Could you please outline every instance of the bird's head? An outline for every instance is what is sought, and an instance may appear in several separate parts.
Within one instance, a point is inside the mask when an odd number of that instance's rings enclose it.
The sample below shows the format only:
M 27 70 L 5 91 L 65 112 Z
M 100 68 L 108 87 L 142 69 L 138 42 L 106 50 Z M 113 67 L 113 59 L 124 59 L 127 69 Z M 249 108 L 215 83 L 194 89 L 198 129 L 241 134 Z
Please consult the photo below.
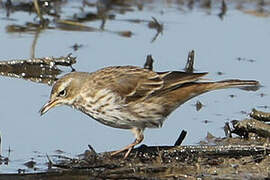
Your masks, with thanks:
M 58 80 L 56 82 L 53 86 L 50 96 L 50 100 L 40 109 L 40 114 L 42 115 L 54 107 L 61 105 L 72 105 L 78 95 L 82 85 L 85 79 L 85 73 L 73 72 L 64 76 Z

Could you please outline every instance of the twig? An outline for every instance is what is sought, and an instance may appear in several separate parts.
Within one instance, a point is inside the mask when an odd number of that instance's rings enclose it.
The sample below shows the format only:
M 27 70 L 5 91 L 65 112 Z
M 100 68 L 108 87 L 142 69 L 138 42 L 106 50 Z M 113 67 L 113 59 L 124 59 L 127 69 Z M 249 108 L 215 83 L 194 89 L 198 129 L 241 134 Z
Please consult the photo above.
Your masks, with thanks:
M 46 156 L 48 160 L 48 169 L 51 169 L 53 165 L 53 163 L 49 157 L 47 153 Z
M 232 138 L 232 131 L 230 127 L 228 122 L 226 122 L 224 128 L 225 136 L 231 138 Z
M 174 145 L 175 146 L 180 146 L 182 143 L 187 134 L 187 131 L 183 130 L 182 131 Z
M 144 65 L 144 68 L 152 71 L 153 69 L 153 65 L 154 59 L 153 61 L 152 55 L 147 55 L 146 61 Z
M 91 145 L 88 145 L 88 146 L 92 153 L 94 153 L 94 155 L 97 155 L 96 151 L 94 149 Z
M 184 67 L 185 72 L 192 73 L 193 73 L 194 69 L 193 65 L 194 67 L 194 58 L 195 54 L 194 50 L 193 50 L 189 52 L 188 55 L 187 62 L 185 68 Z

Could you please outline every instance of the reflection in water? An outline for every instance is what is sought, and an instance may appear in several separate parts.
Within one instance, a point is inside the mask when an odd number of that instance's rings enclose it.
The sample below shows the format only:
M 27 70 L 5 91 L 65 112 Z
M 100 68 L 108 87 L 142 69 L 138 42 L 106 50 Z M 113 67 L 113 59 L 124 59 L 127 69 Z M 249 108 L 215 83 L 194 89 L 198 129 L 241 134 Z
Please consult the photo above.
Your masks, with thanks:
M 23 79 L 28 80 L 39 83 L 43 83 L 45 84 L 52 85 L 57 79 L 57 75 L 61 74 L 61 70 L 57 67 L 58 65 L 63 66 L 69 66 L 74 70 L 72 66 L 72 64 L 76 63 L 76 58 L 71 56 L 71 54 L 67 55 L 69 56 L 56 58 L 51 57 L 39 58 L 34 58 L 26 60 L 18 60 L 0 61 L 0 75 L 10 77 L 22 78 Z
M 35 33 L 35 35 L 32 43 L 31 50 L 31 57 L 32 59 L 35 58 L 35 52 L 37 41 L 39 37 L 41 30 L 37 29 Z
M 221 11 L 218 15 L 221 20 L 223 20 L 223 18 L 227 11 L 227 6 L 225 0 L 222 0 Z
M 2 154 L 2 135 L 0 130 L 0 165 L 5 164 L 3 165 L 8 165 L 9 161 L 10 152 L 10 148 L 8 151 L 8 157 L 4 157 Z
M 40 2 L 35 0 L 34 2 L 30 2 L 26 3 L 22 2 L 13 3 L 10 1 L 7 2 L 5 6 L 4 6 L 7 12 L 7 17 L 9 17 L 11 13 L 18 11 L 27 11 L 30 13 L 36 13 L 39 18 L 37 22 L 35 17 L 34 20 L 36 22 L 27 22 L 23 25 L 13 24 L 6 26 L 6 31 L 10 33 L 29 32 L 35 32 L 39 31 L 46 29 L 58 29 L 66 31 L 79 31 L 96 32 L 98 31 L 103 32 L 107 32 L 119 35 L 123 37 L 131 37 L 132 32 L 128 30 L 120 31 L 114 31 L 105 29 L 105 24 L 107 19 L 114 19 L 116 15 L 112 14 L 108 14 L 107 12 L 116 7 L 121 7 L 121 13 L 125 13 L 127 11 L 132 11 L 131 7 L 125 3 L 117 3 L 115 7 L 110 5 L 113 4 L 113 1 L 101 1 L 95 4 L 98 12 L 84 12 L 85 5 L 86 6 L 93 6 L 93 3 L 86 3 L 86 1 L 83 1 L 79 10 L 83 12 L 77 12 L 67 17 L 66 19 L 60 18 L 59 12 L 65 3 L 60 3 L 57 1 L 54 2 L 52 1 L 49 2 L 45 1 Z M 97 20 L 101 20 L 101 24 L 100 27 L 92 27 L 81 23 L 84 22 L 95 21 Z M 105 3 L 105 6 L 100 5 Z M 100 7 L 105 7 L 101 9 Z
M 76 43 L 69 48 L 72 48 L 74 52 L 75 51 L 76 51 L 84 46 L 83 44 L 78 44 Z
M 68 1 L 36 1 L 38 0 L 27 2 L 14 2 L 9 0 L 4 3 L 2 1 L 2 6 L 6 11 L 6 16 L 9 18 L 11 14 L 17 11 L 22 11 L 32 13 L 37 13 L 37 17 L 32 20 L 35 22 L 27 22 L 23 25 L 17 24 L 6 25 L 6 31 L 10 33 L 27 32 L 36 32 L 37 37 L 41 30 L 50 29 L 58 29 L 66 31 L 76 31 L 99 32 L 109 32 L 124 37 L 130 37 L 134 34 L 129 30 L 115 31 L 105 28 L 106 20 L 115 21 L 119 20 L 116 15 L 134 11 L 137 9 L 142 10 L 145 4 L 154 3 L 147 1 L 140 1 L 140 4 L 136 1 L 124 1 L 102 0 L 94 2 L 83 1 L 79 2 L 78 12 L 72 12 L 74 11 L 67 12 L 67 16 L 62 15 L 65 9 L 65 5 L 68 4 Z M 174 3 L 178 5 L 180 11 L 193 10 L 194 6 L 205 9 L 207 14 L 211 14 L 213 7 L 220 6 L 220 11 L 217 15 L 222 21 L 227 11 L 227 5 L 225 1 L 211 0 L 196 1 L 190 0 L 184 0 L 182 1 L 165 1 L 169 5 Z M 251 9 L 247 4 L 256 2 L 243 1 L 232 2 L 230 5 L 233 6 L 246 13 L 262 17 L 267 17 L 269 14 L 269 5 L 263 1 L 257 2 L 255 9 Z M 151 40 L 153 44 L 159 35 L 163 33 L 163 25 L 158 22 L 156 18 L 152 17 L 153 21 L 145 20 L 131 19 L 127 21 L 139 23 L 148 22 L 149 29 L 155 28 L 157 32 Z M 101 23 L 99 27 L 94 27 L 85 24 L 86 22 L 100 21 Z M 34 57 L 34 53 L 32 50 L 31 56 Z
M 59 1 L 47 1 L 43 0 L 37 1 L 16 1 L 8 0 L 4 2 L 1 1 L 2 7 L 4 7 L 6 11 L 6 15 L 7 17 L 11 16 L 11 14 L 15 12 L 20 11 L 26 12 L 30 14 L 39 11 L 40 16 L 41 15 L 45 14 L 51 16 L 59 16 L 58 13 L 59 15 L 58 7 L 61 5 L 65 4 L 65 1 L 57 0 Z
M 156 29 L 156 31 L 157 31 L 155 35 L 151 41 L 152 43 L 157 39 L 158 35 L 163 33 L 163 24 L 160 24 L 156 18 L 152 17 L 153 21 L 151 21 L 148 23 L 148 27 L 151 29 Z
M 6 28 L 7 32 L 35 32 L 47 29 L 56 29 L 72 31 L 105 32 L 116 34 L 123 37 L 129 37 L 133 34 L 130 30 L 118 31 L 114 31 L 104 28 L 107 20 L 113 21 L 118 20 L 117 14 L 124 14 L 127 12 L 134 11 L 137 7 L 140 11 L 145 4 L 152 3 L 148 1 L 141 1 L 139 5 L 137 1 L 117 1 L 105 0 L 94 2 L 82 1 L 77 9 L 80 11 L 76 12 L 66 12 L 69 14 L 65 17 L 59 13 L 63 14 L 65 6 L 68 2 L 62 1 L 49 1 L 13 2 L 10 0 L 3 3 L 2 1 L 2 6 L 6 11 L 6 16 L 9 18 L 11 14 L 17 11 L 22 11 L 32 13 L 37 13 L 37 17 L 32 20 L 35 22 L 27 22 L 23 25 L 15 24 L 7 25 Z M 165 1 L 169 4 L 176 3 L 179 7 L 180 11 L 192 10 L 196 4 L 200 8 L 206 9 L 207 14 L 211 13 L 213 6 L 220 6 L 220 11 L 217 15 L 222 21 L 227 11 L 227 5 L 225 0 L 220 1 L 214 0 L 195 1 L 191 0 L 183 1 Z M 247 6 L 248 2 L 246 1 L 239 1 L 231 4 L 243 12 L 257 16 L 264 17 L 269 16 L 269 5 L 261 1 L 258 2 L 255 9 L 250 9 L 250 6 Z M 139 23 L 147 21 L 149 22 L 148 27 L 156 29 L 156 33 L 151 42 L 155 41 L 159 34 L 162 34 L 163 30 L 163 25 L 158 22 L 156 18 L 152 17 L 153 21 L 132 19 L 128 21 Z M 85 24 L 86 22 L 100 21 L 101 23 L 99 27 L 93 27 Z

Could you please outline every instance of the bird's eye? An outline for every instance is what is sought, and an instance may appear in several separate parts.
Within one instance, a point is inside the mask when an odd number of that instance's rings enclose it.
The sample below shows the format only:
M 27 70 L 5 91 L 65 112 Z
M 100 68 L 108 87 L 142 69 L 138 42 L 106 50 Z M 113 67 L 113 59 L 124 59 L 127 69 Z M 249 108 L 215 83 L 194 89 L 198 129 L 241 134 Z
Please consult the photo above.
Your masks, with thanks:
M 63 90 L 59 92 L 58 96 L 64 97 L 65 95 L 66 97 L 66 90 Z

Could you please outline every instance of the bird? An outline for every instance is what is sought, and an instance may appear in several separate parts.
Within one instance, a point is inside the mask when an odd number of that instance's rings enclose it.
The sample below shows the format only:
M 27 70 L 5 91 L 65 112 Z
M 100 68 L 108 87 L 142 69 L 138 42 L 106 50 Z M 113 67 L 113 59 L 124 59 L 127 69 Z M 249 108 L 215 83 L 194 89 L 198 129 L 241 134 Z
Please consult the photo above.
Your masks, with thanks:
M 190 72 L 176 71 L 156 72 L 135 66 L 113 66 L 106 67 L 91 73 L 85 72 L 71 72 L 63 76 L 56 81 L 52 88 L 49 101 L 39 111 L 41 116 L 54 107 L 61 105 L 67 105 L 84 113 L 99 122 L 107 126 L 123 129 L 130 129 L 133 133 L 136 139 L 132 143 L 117 151 L 110 154 L 113 156 L 120 153 L 126 151 L 124 158 L 127 158 L 133 148 L 144 140 L 144 130 L 147 128 L 161 128 L 165 119 L 177 108 L 182 104 L 194 97 L 212 90 L 243 86 L 258 86 L 259 82 L 255 80 L 246 80 L 232 79 L 213 82 L 209 81 L 206 82 L 202 77 L 208 74 L 207 72 Z

